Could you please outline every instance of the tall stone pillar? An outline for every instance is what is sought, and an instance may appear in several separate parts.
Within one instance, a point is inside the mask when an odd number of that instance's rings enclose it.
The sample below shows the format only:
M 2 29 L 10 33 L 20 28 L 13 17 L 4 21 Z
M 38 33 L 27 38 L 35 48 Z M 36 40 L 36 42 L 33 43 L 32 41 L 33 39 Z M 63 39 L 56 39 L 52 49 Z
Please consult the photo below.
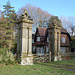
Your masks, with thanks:
M 57 49 L 58 47 L 57 51 L 58 49 L 57 53 L 58 52 L 57 54 L 59 62 L 61 59 L 60 47 L 60 30 L 58 33 L 58 38 L 57 45 L 58 43 L 57 47 L 58 45 Z
M 26 26 L 25 31 L 25 56 L 27 56 L 28 52 L 28 28 Z
M 29 37 L 25 34 L 28 34 L 26 31 L 27 28 L 23 25 L 21 28 L 22 30 L 21 35 L 22 33 L 22 39 L 21 37 L 22 42 L 20 43 L 22 48 L 21 49 L 21 57 L 23 57 L 27 56 L 27 40 L 26 36 Z
M 20 51 L 20 53 L 19 53 L 21 55 L 20 57 L 21 57 L 21 65 L 33 65 L 33 55 L 32 55 L 32 24 L 33 24 L 32 19 L 30 18 L 30 16 L 28 16 L 27 11 L 25 10 L 24 13 L 20 16 L 20 20 L 19 20 L 19 28 L 20 28 L 20 33 L 19 36 L 20 36 L 19 42 L 20 41 L 20 44 L 19 44 L 20 46 L 17 46 L 17 49 L 19 48 Z M 18 42 L 17 42 L 18 43 Z M 19 47 L 20 47 L 20 48 Z
M 48 44 L 49 54 L 49 61 L 51 61 L 51 57 L 54 57 L 50 54 L 52 53 L 51 48 L 52 50 L 52 44 L 51 46 L 52 43 L 52 35 L 53 37 L 52 32 L 48 31 L 49 40 L 51 40 Z
M 51 52 L 49 56 L 49 59 L 51 54 L 51 60 L 54 61 L 58 61 L 60 57 L 60 29 L 62 28 L 55 26 L 57 25 L 51 25 L 53 26 L 49 26 L 48 30 L 48 34 L 52 36 L 50 36 L 49 48 L 49 52 Z M 59 34 L 58 35 L 58 33 L 59 33 Z
M 29 47 L 28 56 L 32 56 L 32 27 L 30 27 L 29 30 L 29 42 L 28 40 L 29 44 Z
M 56 61 L 57 61 L 57 33 L 56 29 L 54 29 L 54 33 L 53 40 L 53 49 L 54 47 L 53 52 L 53 60 Z
M 60 52 L 60 32 L 58 32 L 58 42 L 57 40 L 58 44 L 58 52 Z

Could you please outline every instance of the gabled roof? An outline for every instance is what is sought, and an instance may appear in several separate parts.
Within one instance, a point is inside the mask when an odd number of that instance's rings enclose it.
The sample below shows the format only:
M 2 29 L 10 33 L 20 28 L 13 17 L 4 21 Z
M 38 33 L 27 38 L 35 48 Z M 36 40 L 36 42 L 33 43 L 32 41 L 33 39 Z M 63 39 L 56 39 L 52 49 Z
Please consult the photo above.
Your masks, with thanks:
M 46 28 L 38 27 L 38 31 L 40 36 L 45 36 L 46 32 Z
M 38 31 L 39 37 L 40 35 L 40 40 L 43 41 L 45 40 L 46 35 L 46 31 L 47 29 L 46 28 L 38 27 L 36 30 L 35 39 Z
M 37 33 L 38 32 L 41 39 L 41 41 L 43 41 L 47 38 L 45 38 L 47 34 L 48 33 L 47 28 L 38 27 L 37 30 L 36 28 L 36 34 L 34 35 L 38 34 Z M 61 34 L 67 34 L 70 40 L 71 40 L 71 38 L 68 32 L 63 28 L 61 30 Z M 34 36 L 33 35 L 33 37 L 34 37 Z M 36 36 L 35 36 L 35 37 L 36 37 Z
M 61 30 L 61 34 L 67 34 L 67 37 L 68 35 L 70 42 L 71 40 L 70 34 L 65 30 L 67 29 L 62 28 Z

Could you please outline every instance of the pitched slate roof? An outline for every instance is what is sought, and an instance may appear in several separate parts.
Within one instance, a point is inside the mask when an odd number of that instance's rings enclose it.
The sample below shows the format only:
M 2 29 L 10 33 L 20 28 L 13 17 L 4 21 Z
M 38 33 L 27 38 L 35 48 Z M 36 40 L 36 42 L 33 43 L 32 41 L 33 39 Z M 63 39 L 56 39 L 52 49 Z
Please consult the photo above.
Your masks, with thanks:
M 47 29 L 46 28 L 38 27 L 38 31 L 40 36 L 40 40 L 43 41 L 45 40 L 46 35 L 46 31 Z
M 38 27 L 38 31 L 40 36 L 45 36 L 46 34 L 47 28 Z M 69 33 L 63 28 L 62 27 L 61 32 L 65 33 Z
M 46 30 L 46 28 L 38 27 L 38 31 L 40 36 L 45 36 L 47 28 Z
M 46 36 L 48 32 L 47 33 L 47 28 L 38 27 L 37 30 L 38 34 L 39 33 L 41 40 L 42 41 L 44 41 Z M 61 34 L 67 34 L 68 35 L 70 40 L 71 40 L 69 33 L 63 28 L 61 30 Z M 34 35 L 33 33 L 33 37 L 34 39 L 36 34 Z

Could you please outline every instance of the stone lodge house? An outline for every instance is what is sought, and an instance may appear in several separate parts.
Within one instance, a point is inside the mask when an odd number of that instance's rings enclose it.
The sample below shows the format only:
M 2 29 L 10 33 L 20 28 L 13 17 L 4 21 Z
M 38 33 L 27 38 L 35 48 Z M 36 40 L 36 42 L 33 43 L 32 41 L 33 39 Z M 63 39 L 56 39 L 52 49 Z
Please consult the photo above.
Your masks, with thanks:
M 50 39 L 48 38 L 51 36 L 48 36 L 48 32 L 47 28 L 38 27 L 36 30 L 36 33 L 32 35 L 32 53 L 35 54 L 41 54 L 48 53 L 49 52 L 48 45 Z M 59 39 L 61 39 L 60 43 L 61 43 L 60 47 L 60 51 L 61 53 L 70 52 L 71 50 L 71 39 L 69 34 L 63 27 L 61 30 L 61 38 Z

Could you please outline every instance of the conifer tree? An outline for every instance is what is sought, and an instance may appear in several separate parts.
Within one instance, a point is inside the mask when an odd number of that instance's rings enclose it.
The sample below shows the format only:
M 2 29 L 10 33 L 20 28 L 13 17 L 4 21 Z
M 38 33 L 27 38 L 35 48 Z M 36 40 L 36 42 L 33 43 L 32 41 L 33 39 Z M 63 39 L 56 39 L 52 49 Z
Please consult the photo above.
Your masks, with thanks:
M 5 42 L 4 41 L 6 40 L 4 39 L 6 34 L 6 32 L 5 25 L 6 27 L 5 22 L 6 24 L 4 17 L 5 16 L 1 16 L 0 21 L 0 49 L 4 47 L 5 45 L 4 46 Z
M 9 50 L 12 48 L 14 43 L 15 43 L 15 39 L 14 35 L 15 31 L 14 28 L 15 30 L 17 16 L 14 10 L 14 7 L 11 7 L 11 5 L 9 1 L 8 1 L 6 5 L 3 5 L 4 9 L 5 10 L 1 13 L 4 15 L 5 22 L 2 24 L 5 25 L 5 33 L 6 33 L 4 38 L 8 48 L 9 48 Z
M 62 23 L 60 19 L 56 16 L 51 16 L 51 18 L 49 20 L 48 26 L 51 25 L 55 25 L 59 27 L 62 27 Z

